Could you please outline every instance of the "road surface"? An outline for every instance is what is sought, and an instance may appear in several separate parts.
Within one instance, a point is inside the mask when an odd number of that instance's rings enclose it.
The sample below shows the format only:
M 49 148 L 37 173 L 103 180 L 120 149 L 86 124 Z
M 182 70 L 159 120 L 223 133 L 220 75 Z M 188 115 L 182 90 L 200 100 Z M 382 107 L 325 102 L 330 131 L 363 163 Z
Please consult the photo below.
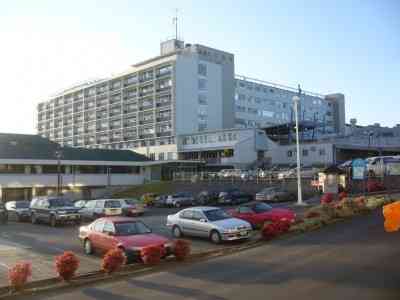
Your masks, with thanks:
M 271 299 L 275 300 L 284 299 L 308 300 L 313 299 L 327 299 L 400 300 L 400 233 L 384 233 L 382 215 L 380 210 L 371 215 L 357 217 L 308 234 L 270 242 L 264 246 L 229 256 L 191 265 L 186 265 L 170 271 L 109 283 L 97 284 L 63 293 L 54 292 L 26 299 L 70 300 L 111 299 L 129 300 L 150 299 L 160 300 L 197 299 L 202 300 L 249 299 Z

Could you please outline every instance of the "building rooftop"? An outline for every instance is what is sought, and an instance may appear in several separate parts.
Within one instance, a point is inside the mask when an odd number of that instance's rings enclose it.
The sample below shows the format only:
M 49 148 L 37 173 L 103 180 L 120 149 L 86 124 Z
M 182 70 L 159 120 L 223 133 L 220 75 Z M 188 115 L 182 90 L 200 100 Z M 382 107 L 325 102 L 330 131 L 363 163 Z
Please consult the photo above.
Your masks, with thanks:
M 129 150 L 88 149 L 82 148 L 63 147 L 58 144 L 38 135 L 0 133 L 0 159 L 22 159 L 45 160 L 55 160 L 57 151 L 61 151 L 61 160 L 103 161 L 113 162 L 112 161 L 119 162 L 124 161 L 128 162 L 149 161 L 149 159 L 145 156 Z

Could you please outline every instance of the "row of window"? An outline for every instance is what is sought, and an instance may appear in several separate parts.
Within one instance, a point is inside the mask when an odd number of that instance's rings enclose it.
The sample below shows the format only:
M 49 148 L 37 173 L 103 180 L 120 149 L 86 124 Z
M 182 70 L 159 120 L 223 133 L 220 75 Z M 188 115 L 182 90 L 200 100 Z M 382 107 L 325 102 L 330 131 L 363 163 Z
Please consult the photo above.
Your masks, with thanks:
M 87 97 L 98 95 L 105 93 L 109 90 L 112 91 L 120 89 L 122 87 L 126 87 L 140 82 L 144 82 L 167 75 L 172 74 L 172 65 L 168 65 L 166 66 L 162 66 L 154 70 L 148 70 L 133 74 L 128 75 L 123 78 L 119 79 L 115 79 L 80 91 L 73 94 L 62 96 L 48 102 L 40 103 L 38 106 L 38 110 L 41 111 L 47 109 L 51 109 L 52 103 L 56 106 L 65 105 L 71 103 L 74 101 L 81 101 L 85 95 Z M 157 89 L 161 89 L 167 86 L 171 86 L 171 80 L 167 79 L 166 81 L 160 80 L 158 82 Z
M 110 143 L 98 144 L 90 145 L 89 144 L 87 148 L 91 148 L 112 149 L 132 149 L 140 147 L 170 145 L 175 144 L 175 138 L 173 137 L 166 137 L 168 138 L 153 139 L 149 139 L 138 141 Z M 72 140 L 68 140 L 64 142 L 64 144 L 70 146 L 74 146 Z
M 302 149 L 302 156 L 307 157 L 309 155 L 309 151 L 313 152 L 317 151 L 317 149 L 315 147 L 311 147 L 311 149 Z M 297 151 L 295 150 L 288 150 L 287 153 L 287 157 L 292 157 L 296 155 Z M 319 150 L 318 148 L 318 152 L 320 156 L 324 156 L 326 155 L 326 151 L 325 148 L 320 148 Z
M 105 174 L 109 173 L 120 174 L 140 174 L 140 168 L 135 166 L 96 166 L 76 165 L 70 166 L 60 165 L 60 174 Z M 58 165 L 20 165 L 4 164 L 0 164 L 0 174 L 58 174 Z M 56 159 L 55 157 L 48 159 Z
M 226 132 L 224 133 L 216 133 L 200 135 L 187 136 L 182 139 L 182 145 L 201 144 L 205 144 L 221 142 L 232 141 L 237 141 L 240 135 L 236 132 Z

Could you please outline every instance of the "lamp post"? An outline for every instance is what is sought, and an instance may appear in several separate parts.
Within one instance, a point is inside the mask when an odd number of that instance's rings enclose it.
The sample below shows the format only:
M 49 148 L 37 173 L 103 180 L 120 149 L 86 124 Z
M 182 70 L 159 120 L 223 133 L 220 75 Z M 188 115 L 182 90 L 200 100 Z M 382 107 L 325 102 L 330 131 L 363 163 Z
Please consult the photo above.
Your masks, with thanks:
M 300 166 L 301 168 L 300 159 L 300 154 L 299 133 L 299 128 L 298 111 L 298 107 L 300 99 L 300 97 L 296 95 L 292 98 L 294 107 L 295 118 L 296 130 L 296 139 L 297 159 L 297 174 L 298 194 L 298 198 L 297 205 L 304 205 L 302 198 L 301 177 L 301 173 Z M 301 92 L 300 87 L 299 86 L 299 96 Z
M 55 156 L 57 159 L 57 196 L 61 196 L 61 160 L 62 154 L 60 150 L 58 150 L 55 152 Z

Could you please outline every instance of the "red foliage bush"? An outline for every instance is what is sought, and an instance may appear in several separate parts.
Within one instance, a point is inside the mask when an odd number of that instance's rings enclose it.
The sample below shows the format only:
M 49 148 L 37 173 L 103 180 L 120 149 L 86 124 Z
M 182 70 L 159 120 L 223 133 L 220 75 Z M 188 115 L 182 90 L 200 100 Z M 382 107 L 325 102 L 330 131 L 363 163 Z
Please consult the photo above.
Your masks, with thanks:
M 57 273 L 58 273 L 59 277 L 65 281 L 67 281 L 71 280 L 74 276 L 79 266 L 80 262 L 76 255 L 72 252 L 70 251 L 66 251 L 61 255 L 56 257 L 55 261 L 55 265 Z
M 124 265 L 125 265 L 127 259 L 125 254 L 122 249 L 116 248 L 108 251 L 103 258 L 102 263 L 102 270 L 106 272 L 108 274 L 110 274 L 118 270 Z
M 149 264 L 152 265 L 157 264 L 160 262 L 161 258 L 165 253 L 163 246 L 150 246 L 143 248 L 141 251 L 141 256 L 142 260 L 145 264 Z
M 376 180 L 368 180 L 367 183 L 367 191 L 370 192 L 376 192 L 380 191 L 385 190 L 385 189 L 384 185 L 380 182 Z
M 290 227 L 290 222 L 286 221 L 279 220 L 274 222 L 265 224 L 263 227 L 261 232 L 264 239 L 269 240 L 278 236 L 288 231 Z
M 345 198 L 347 198 L 348 194 L 347 193 L 343 191 L 344 192 L 339 193 L 339 201 Z
M 305 214 L 305 218 L 309 219 L 310 218 L 317 218 L 321 216 L 321 214 L 315 211 L 310 211 L 312 212 L 308 212 Z
M 24 286 L 28 280 L 28 279 L 32 274 L 31 263 L 29 262 L 20 262 L 8 270 L 8 277 L 10 286 L 15 290 L 19 290 L 23 289 Z
M 334 195 L 331 193 L 325 193 L 321 198 L 320 202 L 322 203 L 320 204 L 328 204 L 332 202 L 333 202 L 334 198 Z
M 186 240 L 179 239 L 174 241 L 173 250 L 175 256 L 178 261 L 181 261 L 185 260 L 190 253 L 191 251 L 191 244 L 190 242 Z

